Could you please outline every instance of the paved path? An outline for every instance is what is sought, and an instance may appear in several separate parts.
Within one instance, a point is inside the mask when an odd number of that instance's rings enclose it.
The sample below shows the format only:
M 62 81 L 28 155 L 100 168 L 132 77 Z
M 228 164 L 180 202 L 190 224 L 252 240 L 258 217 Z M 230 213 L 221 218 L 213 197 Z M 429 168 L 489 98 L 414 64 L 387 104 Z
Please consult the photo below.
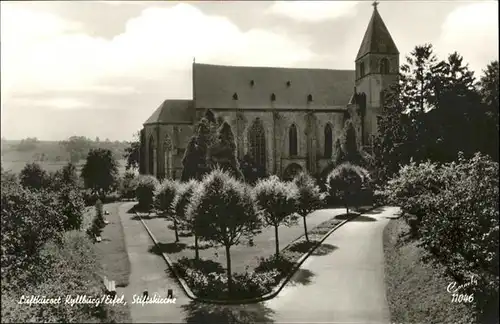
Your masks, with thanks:
M 217 306 L 193 302 L 185 295 L 175 280 L 169 277 L 166 272 L 167 266 L 162 257 L 149 252 L 153 243 L 140 221 L 127 212 L 135 203 L 131 202 L 120 206 L 119 214 L 124 227 L 125 239 L 131 265 L 130 285 L 124 288 L 118 288 L 118 294 L 124 294 L 131 307 L 132 322 L 167 323 L 317 323 L 389 323 L 389 317 L 385 295 L 382 232 L 390 217 L 397 213 L 397 208 L 385 208 L 380 212 L 365 215 L 345 224 L 331 235 L 324 243 L 332 249 L 331 253 L 321 256 L 311 256 L 302 266 L 292 280 L 277 297 L 269 301 L 253 305 Z M 155 292 L 165 298 L 168 288 L 174 289 L 177 304 L 160 305 L 156 304 L 132 304 L 133 294 L 140 295 L 147 288 L 151 297 Z
M 183 290 L 178 285 L 175 279 L 170 278 L 166 270 L 168 267 L 162 257 L 148 251 L 154 244 L 140 221 L 132 218 L 136 215 L 126 213 L 136 202 L 123 203 L 119 208 L 119 214 L 123 225 L 126 244 L 131 266 L 130 282 L 128 286 L 124 288 L 117 288 L 117 295 L 124 294 L 127 301 L 131 308 L 131 315 L 133 323 L 153 323 L 157 322 L 164 323 L 177 323 L 185 317 L 181 305 L 189 303 L 189 298 L 183 294 Z M 156 292 L 164 299 L 167 295 L 167 289 L 173 289 L 177 299 L 175 304 L 146 304 L 144 305 L 132 303 L 134 294 L 141 296 L 145 289 L 147 289 L 151 298 Z
M 323 256 L 313 256 L 308 259 L 292 279 L 297 284 L 289 283 L 277 297 L 265 303 L 268 308 L 273 311 L 273 320 L 278 323 L 390 323 L 390 318 L 385 293 L 383 244 L 382 239 L 383 230 L 390 218 L 395 217 L 399 213 L 399 209 L 394 207 L 384 207 L 379 211 L 365 214 L 347 223 L 341 227 L 325 240 L 324 244 L 329 246 L 331 253 Z

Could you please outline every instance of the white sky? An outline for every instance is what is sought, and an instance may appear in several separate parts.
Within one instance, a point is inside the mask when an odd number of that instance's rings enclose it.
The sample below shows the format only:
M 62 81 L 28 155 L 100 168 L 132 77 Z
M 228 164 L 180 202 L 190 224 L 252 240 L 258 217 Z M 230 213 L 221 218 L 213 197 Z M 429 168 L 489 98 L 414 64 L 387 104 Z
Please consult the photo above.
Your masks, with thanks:
M 18 3 L 1 1 L 1 73 L 2 109 L 1 134 L 8 139 L 31 137 L 48 140 L 59 140 L 73 135 L 128 140 L 164 99 L 191 98 L 191 64 L 194 56 L 197 62 L 217 64 L 354 69 L 353 62 L 373 9 L 369 2 L 336 1 L 220 3 L 116 1 Z M 401 61 L 416 44 L 433 43 L 440 58 L 456 50 L 478 75 L 489 62 L 498 58 L 498 3 L 494 1 L 409 2 L 382 1 L 379 10 L 401 53 Z

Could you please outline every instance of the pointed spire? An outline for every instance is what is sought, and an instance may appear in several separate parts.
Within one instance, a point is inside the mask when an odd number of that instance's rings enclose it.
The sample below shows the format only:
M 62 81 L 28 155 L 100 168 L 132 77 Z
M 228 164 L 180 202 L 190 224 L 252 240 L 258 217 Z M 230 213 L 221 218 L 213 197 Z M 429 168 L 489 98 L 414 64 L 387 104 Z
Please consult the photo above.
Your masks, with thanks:
M 355 60 L 357 60 L 369 53 L 392 54 L 400 54 L 389 32 L 378 11 L 377 7 L 379 3 L 376 1 L 372 3 L 374 10 L 366 31 L 364 37 L 357 55 Z

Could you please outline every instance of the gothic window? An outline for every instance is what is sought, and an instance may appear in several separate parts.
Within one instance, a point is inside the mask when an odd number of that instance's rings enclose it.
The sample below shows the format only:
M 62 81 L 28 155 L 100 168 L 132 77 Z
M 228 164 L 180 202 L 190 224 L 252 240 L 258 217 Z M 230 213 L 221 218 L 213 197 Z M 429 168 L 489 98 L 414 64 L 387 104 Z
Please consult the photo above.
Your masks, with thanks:
M 233 100 L 238 100 L 238 94 L 235 92 L 233 95 Z
M 266 153 L 265 132 L 261 122 L 258 118 L 253 124 L 249 130 L 248 139 L 249 137 L 249 152 L 255 163 L 259 166 L 264 166 L 265 168 L 266 162 Z
M 297 143 L 297 129 L 294 123 L 290 126 L 289 133 L 289 155 L 291 156 L 295 156 L 298 154 Z
M 148 170 L 149 174 L 154 175 L 156 162 L 156 150 L 154 142 L 154 138 L 152 134 L 149 139 L 148 148 L 148 163 L 149 161 Z
M 326 158 L 330 158 L 332 157 L 333 143 L 333 139 L 332 128 L 330 124 L 329 123 L 325 125 L 324 134 L 324 157 Z
M 359 65 L 360 77 L 363 77 L 365 74 L 365 69 L 364 62 L 361 62 Z
M 271 101 L 275 101 L 276 100 L 276 96 L 273 92 L 271 95 Z
M 307 97 L 307 101 L 310 102 L 314 101 L 313 100 L 313 98 L 311 94 L 310 93 Z
M 382 58 L 380 61 L 380 73 L 383 74 L 389 74 L 389 62 L 387 58 Z

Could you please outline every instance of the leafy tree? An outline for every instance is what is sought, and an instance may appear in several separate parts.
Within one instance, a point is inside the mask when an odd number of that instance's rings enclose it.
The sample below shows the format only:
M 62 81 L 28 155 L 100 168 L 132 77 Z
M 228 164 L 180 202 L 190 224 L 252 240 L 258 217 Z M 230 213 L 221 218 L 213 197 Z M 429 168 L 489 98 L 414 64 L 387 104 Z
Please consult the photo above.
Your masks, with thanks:
M 2 182 L 1 199 L 2 212 L 1 223 L 2 230 L 1 243 L 2 255 L 1 253 L 2 275 L 2 279 L 17 275 L 20 269 L 26 269 L 44 244 L 52 238 L 57 239 L 60 233 L 64 232 L 65 217 L 58 209 L 59 203 L 55 194 L 44 190 L 30 190 L 13 183 L 6 183 Z
M 76 187 L 78 186 L 78 178 L 76 166 L 72 163 L 70 162 L 62 168 L 62 175 L 61 173 L 63 183 L 67 184 L 68 185 Z
M 91 189 L 92 193 L 103 197 L 110 192 L 115 189 L 118 175 L 118 166 L 117 162 L 109 149 L 92 149 L 89 153 L 85 164 L 82 169 L 81 175 L 85 183 L 85 187 Z
M 346 208 L 346 213 L 349 214 L 349 206 L 352 201 L 361 191 L 364 185 L 369 178 L 369 175 L 367 170 L 361 167 L 347 163 L 343 163 L 332 171 L 327 178 L 327 187 L 330 195 L 336 195 L 343 201 Z
M 42 169 L 38 163 L 27 163 L 21 171 L 19 176 L 20 182 L 24 187 L 34 189 L 41 189 L 47 186 L 48 179 L 48 175 L 46 171 Z
M 254 184 L 258 180 L 265 177 L 266 175 L 264 168 L 256 164 L 254 160 L 249 154 L 245 154 L 239 163 L 242 174 L 246 182 L 250 184 Z
M 162 216 L 170 220 L 174 223 L 175 242 L 179 242 L 178 229 L 178 220 L 172 208 L 172 204 L 176 195 L 180 183 L 170 179 L 164 179 L 155 190 L 154 199 L 155 210 L 157 211 L 157 214 Z
M 186 210 L 191 201 L 193 194 L 200 184 L 197 180 L 193 179 L 189 181 L 181 184 L 178 188 L 177 193 L 172 204 L 176 217 L 181 225 L 186 229 L 190 231 L 194 235 L 195 243 L 195 259 L 198 260 L 199 258 L 198 237 L 197 230 L 197 218 L 198 214 L 194 213 L 186 214 Z
M 238 179 L 243 179 L 243 175 L 239 168 L 239 163 L 237 158 L 236 145 L 234 136 L 230 126 L 227 122 L 223 122 L 217 131 L 213 145 L 209 149 L 210 160 L 212 167 L 217 166 L 227 171 Z
M 121 180 L 120 187 L 120 194 L 122 198 L 128 199 L 132 199 L 135 197 L 136 185 L 137 183 L 135 174 L 131 172 L 125 172 Z
M 79 189 L 71 185 L 61 186 L 58 193 L 59 209 L 60 213 L 65 216 L 64 228 L 66 231 L 73 230 L 78 230 L 81 228 L 83 220 L 83 214 L 85 209 L 85 205 L 82 193 Z
M 483 104 L 485 105 L 484 136 L 489 140 L 481 142 L 485 145 L 484 152 L 490 155 L 493 159 L 493 160 L 498 162 L 499 132 L 499 93 L 499 64 L 497 60 L 490 63 L 483 72 L 479 82 L 479 89 Z
M 210 166 L 208 152 L 209 154 L 209 149 L 213 142 L 214 138 L 214 125 L 210 123 L 208 119 L 202 118 L 196 126 L 195 131 L 189 142 L 182 161 L 183 167 L 183 172 L 181 178 L 182 181 L 186 181 L 190 179 L 195 179 L 200 180 L 204 175 L 210 171 Z
M 302 216 L 303 220 L 304 230 L 305 236 L 307 241 L 309 241 L 306 218 L 309 214 L 315 210 L 320 208 L 323 204 L 324 196 L 321 194 L 320 189 L 316 184 L 314 179 L 306 172 L 301 172 L 295 177 L 293 181 L 298 189 L 297 203 L 297 207 L 298 213 Z
M 203 179 L 202 183 L 195 191 L 186 212 L 189 217 L 197 220 L 196 230 L 200 236 L 207 240 L 219 243 L 225 246 L 227 263 L 228 291 L 232 293 L 232 279 L 230 247 L 239 244 L 242 237 L 251 237 L 257 233 L 260 227 L 260 223 L 257 210 L 250 190 L 247 186 L 230 176 L 230 174 L 219 169 L 215 169 Z
M 73 136 L 66 140 L 60 142 L 60 145 L 67 151 L 70 156 L 70 162 L 76 163 L 85 158 L 92 146 L 92 141 L 84 136 Z
M 138 201 L 138 205 L 141 210 L 145 210 L 150 211 L 153 206 L 154 202 L 154 195 L 155 191 L 159 184 L 157 179 L 153 176 L 149 175 L 140 175 L 137 180 L 136 189 L 136 197 Z
M 277 176 L 271 176 L 270 178 L 258 180 L 253 190 L 258 208 L 262 210 L 263 220 L 266 225 L 274 227 L 275 233 L 276 256 L 279 256 L 279 241 L 278 228 L 280 225 L 291 226 L 297 222 L 296 214 L 297 210 L 298 190 L 296 186 L 293 182 L 281 182 Z
M 125 152 L 123 156 L 127 161 L 126 168 L 126 170 L 130 170 L 130 169 L 134 170 L 139 168 L 140 152 L 140 132 L 138 132 L 134 135 L 134 139 L 133 141 L 129 143 L 129 146 L 125 148 Z

